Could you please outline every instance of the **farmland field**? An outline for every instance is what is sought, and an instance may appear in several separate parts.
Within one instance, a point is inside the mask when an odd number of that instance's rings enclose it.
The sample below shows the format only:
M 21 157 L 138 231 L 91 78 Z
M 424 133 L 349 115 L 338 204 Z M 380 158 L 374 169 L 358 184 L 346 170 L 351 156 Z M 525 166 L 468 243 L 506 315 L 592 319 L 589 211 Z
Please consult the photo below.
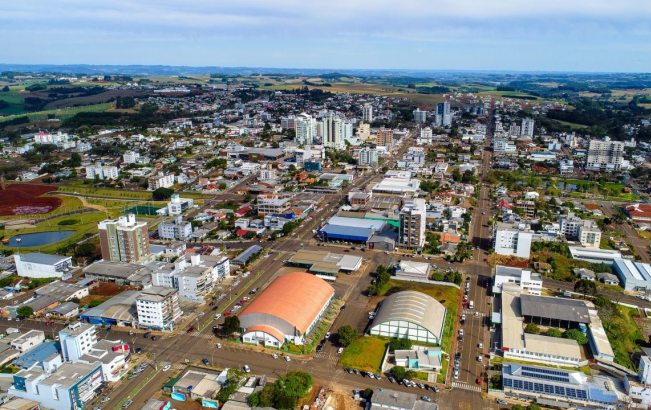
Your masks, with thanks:
M 0 215 L 15 215 L 38 214 L 43 214 L 51 212 L 60 206 L 62 202 L 60 198 L 49 196 L 44 196 L 45 194 L 56 190 L 56 188 L 51 186 L 35 184 L 10 184 L 0 193 Z
M 10 91 L 6 92 L 0 92 L 0 101 L 4 101 L 8 105 L 3 108 L 0 104 L 0 114 L 8 115 L 19 114 L 24 112 L 24 98 L 14 86 Z
M 46 110 L 40 111 L 36 111 L 23 114 L 9 115 L 4 117 L 0 117 L 0 123 L 24 116 L 28 117 L 31 121 L 48 119 L 48 115 L 52 115 L 56 118 L 61 119 L 66 119 L 71 117 L 80 112 L 104 112 L 110 109 L 115 104 L 109 103 L 100 103 L 102 104 L 87 105 L 85 106 Z

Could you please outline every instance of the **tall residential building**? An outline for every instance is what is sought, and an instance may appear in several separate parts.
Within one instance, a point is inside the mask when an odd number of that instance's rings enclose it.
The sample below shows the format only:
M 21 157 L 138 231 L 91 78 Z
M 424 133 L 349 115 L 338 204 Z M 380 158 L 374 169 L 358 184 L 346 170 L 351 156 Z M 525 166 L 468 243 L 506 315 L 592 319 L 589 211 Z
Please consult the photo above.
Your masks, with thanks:
M 441 127 L 447 127 L 451 126 L 452 120 L 450 109 L 450 103 L 447 101 L 443 101 L 445 102 L 438 103 L 436 109 L 435 118 L 435 122 L 436 126 Z
M 500 222 L 496 224 L 494 236 L 495 253 L 501 255 L 515 256 L 522 258 L 529 258 L 530 254 L 533 237 L 533 232 L 527 224 L 509 223 Z
M 534 120 L 530 118 L 523 118 L 521 122 L 520 131 L 520 135 L 523 136 L 533 137 L 534 133 Z
M 415 198 L 405 203 L 400 213 L 399 244 L 406 247 L 415 248 L 423 247 L 425 243 L 426 223 L 426 201 L 422 198 Z
M 393 143 L 393 138 L 394 132 L 392 129 L 382 128 L 377 131 L 376 140 L 377 145 L 382 146 L 384 146 L 388 148 L 392 147 Z
M 164 330 L 173 330 L 176 322 L 180 318 L 182 314 L 179 303 L 178 295 L 176 290 L 168 287 L 152 286 L 143 290 L 136 300 L 137 314 L 139 325 L 146 328 Z
M 359 155 L 359 165 L 363 165 L 367 166 L 374 167 L 378 165 L 378 153 L 376 148 L 366 147 L 360 150 Z
M 129 214 L 126 216 L 122 216 L 117 219 L 101 221 L 98 225 L 101 250 L 103 259 L 107 261 L 117 261 L 133 263 L 137 263 L 148 260 L 150 255 L 148 228 L 146 222 L 137 222 L 134 214 Z
M 344 139 L 342 135 L 342 122 L 341 118 L 334 116 L 329 116 L 323 119 L 323 145 L 326 147 L 336 149 L 344 149 L 345 147 Z
M 371 104 L 370 103 L 366 103 L 362 108 L 362 120 L 367 123 L 372 123 L 373 121 L 373 108 Z
M 313 144 L 316 137 L 316 120 L 308 114 L 303 113 L 299 115 L 294 119 L 295 140 L 297 144 L 302 145 L 309 145 Z
M 621 169 L 624 152 L 624 142 L 618 141 L 612 141 L 607 137 L 603 140 L 594 139 L 590 141 L 586 166 L 586 170 L 597 171 L 617 171 Z
M 95 326 L 88 323 L 76 322 L 69 325 L 65 328 L 59 331 L 59 342 L 61 346 L 61 350 L 64 361 L 76 363 L 83 356 L 88 353 L 97 342 L 97 337 L 95 331 Z
M 370 125 L 367 123 L 360 123 L 357 129 L 357 136 L 360 140 L 365 141 L 369 140 L 371 136 L 370 129 Z
M 344 140 L 352 139 L 353 135 L 353 125 L 352 121 L 348 120 L 344 120 L 341 124 L 341 135 Z
M 419 108 L 415 108 L 417 109 L 413 111 L 413 115 L 414 121 L 415 122 L 419 124 L 423 124 L 427 122 L 427 111 L 421 111 Z
M 191 222 L 182 220 L 182 216 L 179 215 L 175 217 L 173 221 L 164 221 L 159 224 L 158 229 L 159 238 L 167 240 L 176 240 L 185 241 L 189 239 L 192 234 L 192 226 Z
M 140 154 L 137 152 L 129 150 L 130 151 L 126 151 L 123 155 L 123 160 L 125 164 L 132 164 L 137 162 L 140 158 Z

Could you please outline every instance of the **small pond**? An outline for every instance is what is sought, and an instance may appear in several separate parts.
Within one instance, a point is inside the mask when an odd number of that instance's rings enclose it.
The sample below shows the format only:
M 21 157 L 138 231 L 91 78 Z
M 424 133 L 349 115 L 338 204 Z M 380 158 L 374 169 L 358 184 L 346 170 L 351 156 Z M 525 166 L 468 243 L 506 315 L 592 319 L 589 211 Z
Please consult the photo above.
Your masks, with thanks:
M 21 234 L 11 237 L 6 245 L 12 247 L 32 247 L 45 245 L 61 241 L 71 236 L 76 231 L 70 230 L 65 230 L 63 231 L 51 231 L 32 233 Z

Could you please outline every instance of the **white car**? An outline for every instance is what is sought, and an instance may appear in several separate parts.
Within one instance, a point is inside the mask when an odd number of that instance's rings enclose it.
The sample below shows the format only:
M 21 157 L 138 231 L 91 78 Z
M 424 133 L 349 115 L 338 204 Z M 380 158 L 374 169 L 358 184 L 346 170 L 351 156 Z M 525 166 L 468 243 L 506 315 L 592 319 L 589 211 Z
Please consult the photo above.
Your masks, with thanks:
M 454 378 L 455 380 L 459 378 L 459 371 L 455 369 L 454 372 Z
M 221 343 L 217 343 L 216 346 L 217 349 L 221 349 L 223 347 Z
M 243 369 L 246 373 L 250 373 L 251 371 L 250 367 L 249 366 L 245 364 L 243 367 Z
M 289 356 L 285 356 L 285 361 L 289 362 L 291 361 L 291 357 Z
M 223 316 L 221 315 L 223 314 L 219 313 L 214 316 L 214 320 L 218 320 Z
M 344 347 L 340 347 L 338 350 L 338 354 L 342 354 L 344 350 Z
M 164 372 L 168 371 L 171 367 L 171 366 L 172 365 L 168 364 L 164 366 L 162 370 Z
M 273 353 L 272 356 L 275 360 L 276 359 L 279 357 L 277 353 Z
M 481 342 L 478 343 L 478 348 L 481 349 L 483 349 L 483 343 Z

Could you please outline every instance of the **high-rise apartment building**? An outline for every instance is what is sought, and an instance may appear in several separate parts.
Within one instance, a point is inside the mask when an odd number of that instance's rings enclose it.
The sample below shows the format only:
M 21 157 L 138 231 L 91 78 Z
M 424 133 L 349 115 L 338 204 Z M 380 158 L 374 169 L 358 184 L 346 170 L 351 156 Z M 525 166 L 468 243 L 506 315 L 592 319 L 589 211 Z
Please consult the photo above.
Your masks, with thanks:
M 359 158 L 359 164 L 367 166 L 374 167 L 378 165 L 378 153 L 376 148 L 367 147 L 360 149 Z
M 621 169 L 624 152 L 624 142 L 618 141 L 612 141 L 607 137 L 603 140 L 594 139 L 590 141 L 586 166 L 586 170 L 597 171 L 617 171 Z
M 417 124 L 422 124 L 426 123 L 427 119 L 427 111 L 422 111 L 418 108 L 415 108 L 417 109 L 413 111 L 414 122 L 419 123 Z
M 393 143 L 393 138 L 394 132 L 392 129 L 382 128 L 377 131 L 376 140 L 377 145 L 382 146 L 389 148 L 392 147 Z
M 451 126 L 452 120 L 450 109 L 450 104 L 447 100 L 443 102 L 438 104 L 437 105 L 435 116 L 435 122 L 436 126 L 441 127 L 447 127 Z
M 357 136 L 360 140 L 365 141 L 366 141 L 371 138 L 370 137 L 370 125 L 367 123 L 360 123 L 357 129 Z
M 303 113 L 299 115 L 294 119 L 295 140 L 297 144 L 302 145 L 309 145 L 313 144 L 316 136 L 316 120 L 308 114 Z
M 59 342 L 61 346 L 61 351 L 64 361 L 76 363 L 82 356 L 88 353 L 97 342 L 97 338 L 94 325 L 88 323 L 76 322 L 69 325 L 65 328 L 59 331 Z
M 101 250 L 103 259 L 107 261 L 117 261 L 133 263 L 137 263 L 147 261 L 151 255 L 149 244 L 148 226 L 146 222 L 137 222 L 134 214 L 129 214 L 126 216 L 122 216 L 117 219 L 101 221 L 98 225 Z
M 152 286 L 143 290 L 136 300 L 137 313 L 139 325 L 146 328 L 164 330 L 173 330 L 176 322 L 182 314 L 179 303 L 178 295 L 176 290 L 168 287 Z
M 362 119 L 364 122 L 371 123 L 373 122 L 373 108 L 371 104 L 370 103 L 366 103 L 362 108 Z
M 345 145 L 344 140 L 342 134 L 342 120 L 338 117 L 332 115 L 327 117 L 323 121 L 323 145 L 328 148 L 339 149 L 344 149 Z
M 426 223 L 426 201 L 422 198 L 415 198 L 405 203 L 400 213 L 399 244 L 406 247 L 413 248 L 418 248 L 423 247 L 425 243 Z
M 533 137 L 534 133 L 534 125 L 535 123 L 533 119 L 529 118 L 523 118 L 521 122 L 520 131 L 520 135 L 523 136 Z

